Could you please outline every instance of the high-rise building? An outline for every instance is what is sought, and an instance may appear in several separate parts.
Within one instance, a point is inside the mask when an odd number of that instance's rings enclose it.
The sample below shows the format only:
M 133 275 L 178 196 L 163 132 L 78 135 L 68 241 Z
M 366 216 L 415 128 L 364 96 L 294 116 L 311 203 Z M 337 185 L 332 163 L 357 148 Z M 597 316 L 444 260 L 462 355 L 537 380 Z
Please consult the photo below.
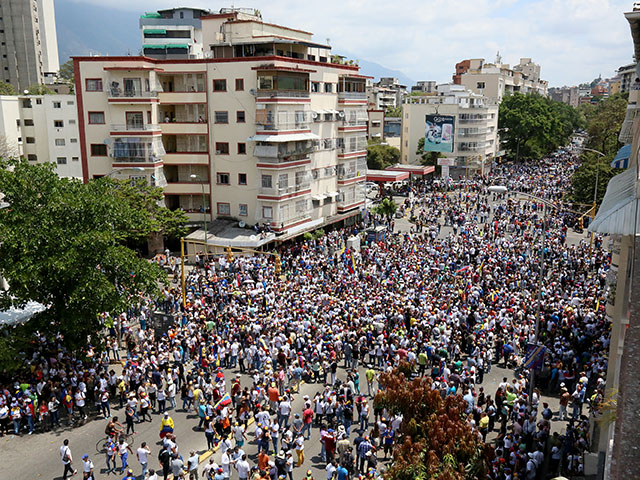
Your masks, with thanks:
M 144 176 L 148 181 L 163 186 L 167 207 L 184 210 L 194 222 L 202 219 L 202 208 L 207 211 L 209 219 L 232 218 L 248 224 L 269 224 L 273 230 L 292 234 L 357 215 L 364 201 L 361 185 L 366 176 L 367 124 L 366 78 L 358 73 L 359 68 L 331 55 L 331 47 L 314 41 L 310 32 L 264 22 L 258 12 L 230 9 L 200 17 L 204 58 L 94 57 L 75 57 L 74 62 L 84 181 L 111 173 L 116 178 Z
M 140 17 L 140 22 L 143 54 L 149 57 L 161 59 L 184 58 L 203 58 L 202 27 L 201 17 L 208 15 L 210 11 L 201 9 L 181 7 L 146 13 Z
M 437 96 L 417 96 L 407 97 L 402 107 L 401 161 L 406 164 L 419 164 L 419 158 L 416 152 L 419 140 L 426 136 L 426 115 L 453 116 L 453 152 L 442 153 L 448 160 L 442 176 L 463 177 L 477 173 L 487 173 L 491 168 L 493 161 L 500 155 L 497 131 L 498 113 L 498 106 L 489 102 L 481 95 L 470 91 L 459 85 L 451 84 L 437 85 Z
M 54 4 L 53 0 L 1 0 L 0 5 L 0 81 L 12 84 L 20 92 L 32 85 L 53 82 L 59 69 L 59 62 L 55 21 Z

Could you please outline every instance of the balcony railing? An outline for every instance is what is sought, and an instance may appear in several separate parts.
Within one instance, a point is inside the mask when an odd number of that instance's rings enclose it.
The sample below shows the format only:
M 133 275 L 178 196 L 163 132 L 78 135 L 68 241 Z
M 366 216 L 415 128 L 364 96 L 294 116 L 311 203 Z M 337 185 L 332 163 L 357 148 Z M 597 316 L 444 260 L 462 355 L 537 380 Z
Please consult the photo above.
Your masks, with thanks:
M 358 143 L 352 144 L 351 143 L 344 145 L 338 147 L 339 153 L 345 154 L 363 151 L 367 151 L 367 144 L 366 140 Z
M 483 143 L 475 145 L 471 145 L 459 144 L 457 150 L 461 152 L 480 152 L 485 150 L 487 145 Z
M 266 121 L 256 120 L 256 125 L 259 130 L 270 131 L 276 131 L 299 130 L 308 130 L 310 127 L 310 122 L 304 120 L 298 121 L 282 121 L 284 122 L 264 120 Z
M 338 99 L 355 100 L 366 100 L 366 93 L 364 92 L 338 92 Z
M 474 131 L 470 131 L 458 130 L 458 134 L 461 138 L 462 137 L 485 136 L 489 130 L 485 129 L 478 129 Z
M 460 124 L 474 124 L 486 122 L 488 120 L 485 118 L 459 118 L 458 120 Z
M 276 98 L 309 98 L 310 94 L 308 91 L 292 90 L 258 90 L 257 96 L 261 98 L 267 97 Z
M 277 183 L 275 187 L 267 187 L 259 186 L 259 194 L 278 196 L 280 196 L 300 192 L 309 189 L 311 185 L 309 181 L 306 181 L 301 183 L 296 184 L 292 184 L 285 186 L 281 186 Z
M 640 106 L 636 104 L 629 104 L 627 107 L 625 118 L 621 127 L 620 133 L 618 138 L 621 143 L 625 144 L 632 143 L 633 139 L 633 125 L 635 120 L 640 114 Z
M 127 90 L 124 90 L 120 88 L 108 88 L 108 94 L 109 98 L 154 98 L 158 96 L 158 92 L 156 91 Z
M 111 124 L 111 131 L 117 132 L 130 131 L 156 131 L 160 130 L 160 125 L 156 124 Z
M 293 150 L 288 150 L 280 149 L 276 146 L 272 145 L 256 145 L 254 148 L 254 156 L 263 159 L 286 159 L 290 160 L 297 159 L 305 159 L 313 150 L 313 146 L 311 145 Z

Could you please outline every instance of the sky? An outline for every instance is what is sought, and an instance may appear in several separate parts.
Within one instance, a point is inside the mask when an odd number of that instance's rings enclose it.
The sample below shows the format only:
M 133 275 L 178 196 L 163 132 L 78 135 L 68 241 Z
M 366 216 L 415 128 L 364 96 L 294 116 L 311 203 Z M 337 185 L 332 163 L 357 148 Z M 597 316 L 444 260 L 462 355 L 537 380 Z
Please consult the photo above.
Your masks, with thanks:
M 243 0 L 237 7 L 259 8 L 265 22 L 276 23 L 313 32 L 315 41 L 323 42 L 328 39 L 335 53 L 347 52 L 403 72 L 413 80 L 450 81 L 456 63 L 466 58 L 483 58 L 493 62 L 499 50 L 503 63 L 516 65 L 521 57 L 528 57 L 541 66 L 541 75 L 551 86 L 574 85 L 592 80 L 600 75 L 604 78 L 612 77 L 617 67 L 633 62 L 633 47 L 629 26 L 622 13 L 632 10 L 633 2 L 628 0 L 399 0 L 323 0 L 317 3 L 281 0 Z M 182 4 L 180 0 L 109 0 L 109 6 L 138 14 L 163 8 L 187 5 L 215 10 L 234 4 L 199 0 L 189 0 Z M 104 0 L 74 0 L 79 3 L 104 4 Z

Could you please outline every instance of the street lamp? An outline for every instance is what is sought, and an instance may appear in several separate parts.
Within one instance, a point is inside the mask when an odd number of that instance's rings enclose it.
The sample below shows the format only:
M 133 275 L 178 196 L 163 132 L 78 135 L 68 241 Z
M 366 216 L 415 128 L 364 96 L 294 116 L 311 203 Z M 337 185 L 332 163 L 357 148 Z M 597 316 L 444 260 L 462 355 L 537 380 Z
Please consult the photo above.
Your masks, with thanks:
M 201 180 L 202 195 L 202 201 L 203 219 L 204 227 L 205 249 L 205 263 L 208 258 L 208 233 L 207 228 L 206 207 L 205 194 L 204 185 L 204 181 L 202 181 L 199 176 L 195 174 L 190 174 L 190 178 L 194 180 Z

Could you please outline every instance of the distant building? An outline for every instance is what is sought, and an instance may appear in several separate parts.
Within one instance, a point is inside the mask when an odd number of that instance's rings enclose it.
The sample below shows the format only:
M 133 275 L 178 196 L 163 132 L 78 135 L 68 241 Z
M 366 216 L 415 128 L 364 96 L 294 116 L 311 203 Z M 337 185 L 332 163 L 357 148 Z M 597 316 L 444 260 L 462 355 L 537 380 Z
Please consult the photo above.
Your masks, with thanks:
M 398 79 L 394 77 L 382 77 L 379 82 L 367 85 L 367 98 L 368 108 L 374 110 L 392 108 L 400 106 L 407 94 L 406 85 L 400 84 Z
M 368 140 L 377 140 L 384 141 L 384 132 L 385 114 L 384 110 L 369 109 L 367 112 L 368 114 L 368 127 L 367 131 L 368 135 Z
M 54 0 L 1 0 L 0 8 L 0 81 L 12 84 L 19 92 L 34 84 L 41 84 L 53 82 L 59 70 L 59 64 L 54 6 Z
M 159 59 L 200 58 L 204 57 L 201 17 L 212 13 L 208 10 L 184 7 L 161 10 L 145 14 L 141 16 L 139 21 L 142 38 L 142 49 L 145 56 Z
M 465 60 L 456 64 L 456 72 L 453 77 L 455 84 L 461 85 L 474 92 L 485 96 L 489 103 L 499 104 L 505 95 L 516 92 L 527 93 L 535 93 L 543 96 L 547 95 L 548 82 L 540 78 L 540 66 L 532 62 L 530 58 L 521 58 L 520 63 L 512 68 L 507 64 L 501 63 L 501 58 L 498 54 L 495 63 L 487 63 L 482 59 L 473 59 Z
M 406 99 L 402 109 L 401 162 L 408 164 L 419 164 L 419 158 L 416 152 L 419 140 L 426 136 L 426 115 L 445 115 L 454 117 L 453 142 L 453 152 L 443 154 L 449 161 L 450 165 L 443 169 L 443 176 L 460 177 L 490 171 L 493 161 L 500 155 L 497 129 L 498 115 L 498 106 L 490 102 L 482 95 L 469 91 L 460 85 L 450 84 L 437 85 L 437 96 L 413 96 Z
M 411 92 L 434 93 L 437 85 L 436 81 L 418 81 L 416 85 L 411 87 Z
M 82 178 L 82 172 L 77 115 L 76 99 L 74 95 L 43 95 L 33 96 L 23 95 L 21 96 L 0 96 L 0 126 L 4 135 L 3 143 L 9 146 L 18 155 L 23 156 L 31 163 L 54 163 L 58 174 L 63 177 Z
M 579 105 L 579 90 L 577 86 L 569 87 L 552 87 L 548 89 L 548 94 L 554 101 L 562 102 L 575 108 Z
M 617 69 L 617 76 L 620 77 L 620 92 L 622 93 L 629 92 L 637 76 L 636 71 L 636 63 L 626 65 L 622 66 Z

